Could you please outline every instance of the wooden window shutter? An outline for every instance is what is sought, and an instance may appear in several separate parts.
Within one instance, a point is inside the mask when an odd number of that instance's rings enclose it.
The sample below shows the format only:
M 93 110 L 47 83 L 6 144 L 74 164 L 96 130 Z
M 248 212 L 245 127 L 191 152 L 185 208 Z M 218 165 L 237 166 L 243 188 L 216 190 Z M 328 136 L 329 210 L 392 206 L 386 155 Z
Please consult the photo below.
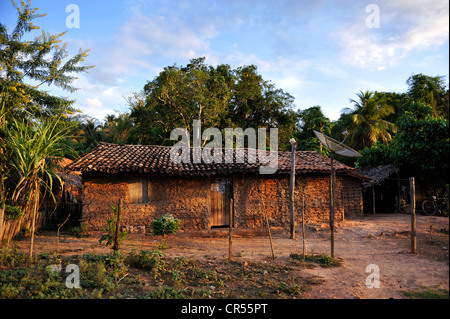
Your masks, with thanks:
M 129 199 L 131 204 L 147 203 L 148 201 L 148 184 L 146 180 L 140 180 L 138 181 L 130 181 L 129 184 Z

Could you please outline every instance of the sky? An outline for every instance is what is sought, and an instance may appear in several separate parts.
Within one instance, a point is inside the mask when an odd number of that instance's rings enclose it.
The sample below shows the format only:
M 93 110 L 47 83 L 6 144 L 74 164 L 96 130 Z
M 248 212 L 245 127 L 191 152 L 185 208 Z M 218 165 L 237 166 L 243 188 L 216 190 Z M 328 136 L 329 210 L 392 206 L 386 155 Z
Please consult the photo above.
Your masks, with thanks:
M 33 23 L 51 34 L 67 31 L 62 40 L 68 44 L 69 54 L 74 55 L 81 49 L 91 49 L 84 63 L 96 66 L 73 83 L 79 90 L 72 94 L 53 87 L 45 88 L 53 94 L 76 100 L 75 106 L 87 115 L 103 120 L 106 115 L 129 111 L 125 96 L 141 91 L 146 83 L 154 79 L 167 65 L 185 66 L 192 58 L 205 57 L 208 65 L 228 64 L 233 68 L 251 64 L 256 65 L 263 78 L 293 96 L 296 109 L 305 109 L 317 105 L 321 106 L 323 113 L 332 120 L 337 120 L 343 108 L 352 108 L 349 98 L 355 98 L 359 91 L 407 92 L 407 77 L 420 73 L 432 76 L 444 76 L 448 86 L 449 66 L 449 0 L 443 0 L 269 0 L 208 0 L 94 0 L 32 0 L 32 6 L 39 8 L 38 13 L 47 13 L 46 17 L 36 19 Z M 9 0 L 0 0 L 0 22 L 13 29 L 18 16 Z

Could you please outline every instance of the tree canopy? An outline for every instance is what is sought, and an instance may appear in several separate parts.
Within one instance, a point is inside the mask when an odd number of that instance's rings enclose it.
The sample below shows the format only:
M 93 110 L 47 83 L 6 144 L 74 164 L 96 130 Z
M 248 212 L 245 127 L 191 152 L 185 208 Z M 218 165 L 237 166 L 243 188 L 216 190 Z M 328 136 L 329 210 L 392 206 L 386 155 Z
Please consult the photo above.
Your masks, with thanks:
M 131 134 L 135 142 L 147 144 L 156 144 L 169 145 L 174 142 L 169 140 L 171 130 L 180 127 L 192 131 L 193 120 L 200 120 L 203 128 L 215 127 L 220 130 L 237 127 L 244 129 L 251 127 L 278 128 L 280 141 L 289 140 L 295 130 L 296 115 L 293 109 L 293 97 L 282 90 L 276 88 L 271 82 L 263 80 L 262 76 L 258 74 L 256 66 L 252 65 L 233 69 L 228 65 L 209 66 L 204 63 L 204 58 L 192 59 L 186 67 L 180 67 L 176 65 L 167 67 L 154 79 L 146 84 L 143 90 L 133 102 L 131 108 L 130 116 L 136 124 L 136 131 Z

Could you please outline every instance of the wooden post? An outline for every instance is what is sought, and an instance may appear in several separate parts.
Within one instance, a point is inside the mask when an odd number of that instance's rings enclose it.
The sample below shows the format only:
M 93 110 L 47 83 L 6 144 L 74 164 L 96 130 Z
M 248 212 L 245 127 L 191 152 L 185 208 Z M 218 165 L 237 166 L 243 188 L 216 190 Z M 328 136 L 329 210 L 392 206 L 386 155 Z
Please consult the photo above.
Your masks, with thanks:
M 290 237 L 291 239 L 295 239 L 295 223 L 294 200 L 295 178 L 295 151 L 296 143 L 290 143 L 292 144 L 291 151 L 291 174 L 290 178 L 289 195 L 290 212 L 291 218 L 290 233 Z
M 397 213 L 400 213 L 401 211 L 401 187 L 400 178 L 400 174 L 398 171 L 397 175 L 398 173 L 397 180 L 397 188 L 398 196 L 397 194 L 398 198 L 397 199 L 398 209 Z
M 119 250 L 119 225 L 120 221 L 121 205 L 121 199 L 119 198 L 117 210 L 116 231 L 115 229 L 115 233 L 113 250 L 116 252 Z
M 265 220 L 267 225 L 269 237 L 270 244 L 271 248 L 272 258 L 274 261 L 275 257 L 273 247 L 272 238 L 271 234 L 270 225 L 268 220 L 266 208 L 264 202 L 262 198 L 262 202 L 264 211 Z
M 302 223 L 302 244 L 303 258 L 303 262 L 305 259 L 305 227 L 304 218 L 305 204 L 305 200 L 304 195 L 303 193 L 302 200 L 302 211 L 301 215 Z
M 229 224 L 229 245 L 228 260 L 231 261 L 232 259 L 232 237 L 233 219 L 233 207 L 234 207 L 233 203 L 233 199 L 231 199 L 230 201 L 230 205 Z
M 372 197 L 373 203 L 372 208 L 374 216 L 376 213 L 376 198 L 375 189 L 375 185 L 376 184 L 372 183 Z
M 334 219 L 335 211 L 334 213 L 335 205 L 334 207 L 335 191 L 335 180 L 334 159 L 334 152 L 331 152 L 331 157 L 330 155 L 331 163 L 330 185 L 330 230 L 331 252 L 331 257 L 335 258 L 334 257 Z
M 416 225 L 415 204 L 415 182 L 414 177 L 410 177 L 409 179 L 410 185 L 411 209 L 411 253 L 416 254 L 417 252 L 416 231 Z
M 39 192 L 38 186 L 35 186 L 35 194 L 34 199 L 32 216 L 31 229 L 30 249 L 30 254 L 29 252 L 30 261 L 33 255 L 34 239 L 35 228 L 35 224 L 38 212 Z

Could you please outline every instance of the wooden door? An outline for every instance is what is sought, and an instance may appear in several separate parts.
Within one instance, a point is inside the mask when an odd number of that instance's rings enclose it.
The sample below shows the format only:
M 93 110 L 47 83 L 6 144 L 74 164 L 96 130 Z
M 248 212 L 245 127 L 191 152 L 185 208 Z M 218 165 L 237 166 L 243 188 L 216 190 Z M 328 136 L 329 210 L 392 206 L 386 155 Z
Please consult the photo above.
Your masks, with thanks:
M 232 191 L 232 186 L 231 179 L 227 178 L 213 178 L 211 185 L 211 208 L 210 221 L 211 227 L 220 226 L 229 226 L 230 216 L 230 207 Z

